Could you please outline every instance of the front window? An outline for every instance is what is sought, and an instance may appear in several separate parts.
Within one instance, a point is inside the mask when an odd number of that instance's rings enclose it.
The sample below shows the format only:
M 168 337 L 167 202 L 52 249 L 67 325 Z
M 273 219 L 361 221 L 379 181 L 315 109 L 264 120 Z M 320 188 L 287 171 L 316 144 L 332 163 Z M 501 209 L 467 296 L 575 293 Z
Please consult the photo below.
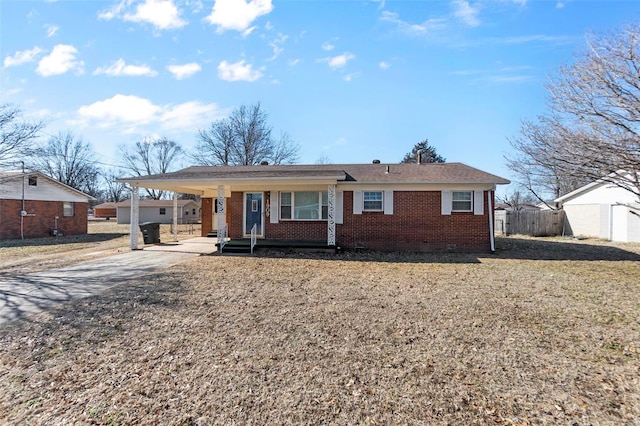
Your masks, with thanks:
M 68 217 L 73 217 L 74 215 L 74 203 L 72 202 L 64 202 L 63 205 L 63 216 Z
M 383 195 L 382 191 L 364 191 L 363 196 L 363 211 L 383 211 Z
M 326 220 L 328 216 L 328 196 L 327 192 L 309 191 L 299 192 L 282 192 L 280 195 L 280 220 Z
M 166 215 L 166 208 L 159 208 L 159 214 L 162 215 Z
M 466 191 L 464 192 L 452 192 L 452 211 L 464 212 L 468 212 L 472 211 L 472 191 Z

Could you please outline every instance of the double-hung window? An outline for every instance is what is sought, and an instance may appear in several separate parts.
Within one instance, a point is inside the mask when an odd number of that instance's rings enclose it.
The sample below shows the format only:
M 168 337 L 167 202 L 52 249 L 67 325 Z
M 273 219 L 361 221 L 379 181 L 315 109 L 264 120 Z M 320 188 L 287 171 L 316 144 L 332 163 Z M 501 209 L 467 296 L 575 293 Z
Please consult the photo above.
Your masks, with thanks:
M 159 208 L 159 214 L 162 215 L 166 215 L 166 208 L 162 207 L 163 208 Z
M 280 220 L 326 220 L 328 216 L 328 197 L 327 192 L 317 191 L 301 191 L 297 192 L 280 192 Z
M 74 203 L 72 202 L 63 202 L 63 216 L 66 217 L 73 217 L 74 215 Z
M 363 211 L 383 211 L 383 191 L 363 191 Z
M 461 191 L 459 192 L 452 192 L 452 212 L 469 212 L 473 211 L 473 191 Z

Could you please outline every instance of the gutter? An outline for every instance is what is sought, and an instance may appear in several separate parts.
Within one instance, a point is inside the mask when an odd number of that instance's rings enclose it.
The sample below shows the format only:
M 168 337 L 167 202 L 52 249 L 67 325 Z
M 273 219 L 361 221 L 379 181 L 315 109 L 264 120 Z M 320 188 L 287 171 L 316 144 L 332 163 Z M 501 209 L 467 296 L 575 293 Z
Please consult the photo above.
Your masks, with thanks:
M 490 249 L 491 253 L 495 253 L 495 247 L 494 224 L 493 214 L 492 197 L 492 191 L 487 191 L 488 195 L 488 216 L 489 220 L 490 240 Z

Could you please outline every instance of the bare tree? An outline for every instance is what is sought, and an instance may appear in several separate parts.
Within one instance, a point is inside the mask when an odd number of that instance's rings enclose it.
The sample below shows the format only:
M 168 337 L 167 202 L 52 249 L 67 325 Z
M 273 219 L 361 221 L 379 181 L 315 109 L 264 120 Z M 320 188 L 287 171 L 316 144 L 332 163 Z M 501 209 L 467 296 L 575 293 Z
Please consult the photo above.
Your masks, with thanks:
M 573 64 L 560 69 L 557 77 L 549 82 L 546 87 L 550 95 L 551 113 L 539 120 L 545 132 L 552 134 L 552 140 L 544 141 L 530 138 L 532 134 L 525 125 L 519 142 L 514 146 L 522 156 L 530 161 L 538 161 L 558 169 L 578 182 L 601 180 L 628 190 L 640 198 L 640 77 L 640 25 L 630 25 L 614 33 L 598 37 L 590 35 L 586 50 L 578 56 Z M 511 166 L 519 167 L 517 162 Z
M 68 131 L 61 132 L 56 136 L 50 137 L 45 145 L 32 149 L 32 154 L 27 163 L 28 167 L 38 171 L 58 181 L 95 197 L 99 197 L 100 191 L 98 182 L 100 170 L 95 161 L 96 155 L 89 143 Z
M 536 200 L 529 194 L 522 194 L 519 190 L 511 193 L 506 193 L 501 196 L 496 196 L 497 202 L 504 204 L 516 211 L 522 210 L 528 206 L 536 205 Z
M 116 182 L 117 179 L 123 177 L 123 172 L 116 169 L 109 169 L 103 171 L 101 175 L 103 182 L 104 192 L 103 192 L 105 201 L 118 202 L 125 200 L 129 197 L 129 192 L 126 184 L 120 182 Z
M 436 148 L 430 145 L 427 138 L 425 140 L 415 144 L 411 151 L 405 155 L 401 163 L 418 163 L 422 164 L 429 163 L 444 163 L 446 160 L 436 152 Z
M 538 122 L 523 121 L 519 136 L 509 139 L 511 146 L 515 149 L 514 154 L 505 156 L 507 164 L 514 174 L 516 183 L 549 208 L 555 209 L 556 207 L 551 200 L 574 190 L 590 181 L 590 179 L 583 176 L 575 175 L 572 167 L 558 157 L 566 156 L 566 152 L 575 136 L 566 133 L 558 121 L 548 117 L 540 117 Z
M 200 165 L 256 165 L 266 161 L 271 164 L 292 164 L 298 160 L 299 147 L 286 133 L 282 133 L 277 140 L 272 137 L 272 128 L 268 123 L 268 116 L 259 103 L 248 107 L 244 105 L 235 109 L 228 118 L 213 123 L 208 130 L 198 130 L 196 152 L 190 156 Z
M 158 139 L 146 139 L 136 142 L 132 150 L 130 150 L 123 146 L 120 147 L 120 152 L 124 161 L 123 168 L 131 172 L 136 176 L 143 176 L 157 174 L 161 174 L 173 171 L 180 167 L 183 158 L 184 152 L 182 148 L 177 142 L 164 138 Z M 167 191 L 144 188 L 149 197 L 153 199 L 162 199 Z
M 43 121 L 29 122 L 23 121 L 21 117 L 21 110 L 18 108 L 9 104 L 2 104 L 0 107 L 0 167 L 6 167 L 15 166 L 21 159 L 26 150 L 29 150 L 34 142 L 38 137 L 40 131 L 45 127 Z

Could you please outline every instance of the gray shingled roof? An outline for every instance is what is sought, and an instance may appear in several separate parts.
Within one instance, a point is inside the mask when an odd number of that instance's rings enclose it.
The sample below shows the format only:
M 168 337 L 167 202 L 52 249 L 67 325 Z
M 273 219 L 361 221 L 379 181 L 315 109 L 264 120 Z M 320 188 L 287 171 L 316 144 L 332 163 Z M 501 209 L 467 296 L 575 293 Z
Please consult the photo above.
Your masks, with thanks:
M 339 181 L 366 183 L 473 183 L 509 184 L 508 180 L 461 163 L 396 164 L 391 164 L 299 165 L 267 165 L 245 166 L 193 166 L 176 172 L 149 176 L 133 177 L 120 179 L 124 181 L 186 180 L 223 180 L 274 179 L 319 178 L 334 178 Z

